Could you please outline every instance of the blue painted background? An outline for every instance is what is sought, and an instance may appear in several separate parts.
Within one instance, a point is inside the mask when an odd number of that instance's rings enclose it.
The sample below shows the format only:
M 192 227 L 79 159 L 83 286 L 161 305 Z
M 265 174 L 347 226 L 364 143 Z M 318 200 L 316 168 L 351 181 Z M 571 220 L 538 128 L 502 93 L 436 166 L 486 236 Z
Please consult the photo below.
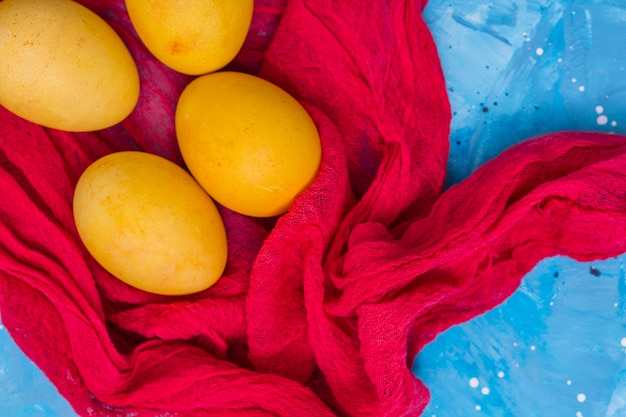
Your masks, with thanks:
M 448 185 L 459 182 L 480 165 L 508 147 L 537 134 L 566 129 L 626 133 L 626 3 L 622 0 L 570 1 L 562 0 L 431 0 L 424 14 L 439 47 L 453 111 Z M 413 372 L 429 385 L 433 397 L 424 417 L 486 416 L 491 417 L 618 417 L 626 415 L 626 255 L 606 261 L 584 264 L 561 258 L 543 260 L 524 280 L 518 291 L 503 305 L 471 321 L 444 332 L 418 355 Z M 25 358 L 0 325 L 0 417 L 71 417 L 75 414 L 37 368 Z
M 559 130 L 585 130 L 626 133 L 626 1 L 506 0 L 491 1 L 469 0 L 434 0 L 429 4 L 426 17 L 438 44 L 447 80 L 453 115 L 448 184 L 456 183 L 507 147 L 536 135 Z M 563 258 L 545 259 L 525 278 L 517 292 L 501 306 L 469 322 L 443 333 L 417 356 L 414 371 L 431 389 L 432 398 L 424 417 L 473 416 L 505 417 L 626 417 L 626 255 L 608 261 L 585 264 Z

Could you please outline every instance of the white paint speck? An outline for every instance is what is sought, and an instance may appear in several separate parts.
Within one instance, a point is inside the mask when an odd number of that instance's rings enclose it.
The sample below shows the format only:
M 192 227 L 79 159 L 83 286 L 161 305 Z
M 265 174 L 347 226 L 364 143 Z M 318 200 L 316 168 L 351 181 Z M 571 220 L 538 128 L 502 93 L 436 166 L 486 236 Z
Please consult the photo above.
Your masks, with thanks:
M 470 378 L 469 383 L 470 387 L 475 388 L 477 388 L 479 386 L 479 382 L 478 378 L 475 377 L 471 377 L 473 378 Z
M 605 115 L 601 115 L 597 117 L 596 122 L 598 125 L 602 126 L 607 124 L 608 122 L 608 117 Z
M 578 90 L 581 92 L 584 92 L 585 90 L 585 86 L 581 86 L 583 85 L 579 86 Z
M 572 385 L 572 381 L 571 380 L 567 380 L 566 383 L 568 385 Z
M 586 395 L 583 393 L 579 393 L 577 396 L 577 401 L 581 403 L 585 402 L 586 400 Z
M 542 56 L 544 53 L 545 52 L 543 48 L 539 47 L 540 48 L 537 48 L 535 52 L 538 56 Z
M 557 61 L 558 63 L 562 63 L 563 61 L 563 59 L 562 58 L 558 58 Z
M 577 81 L 577 79 L 576 78 L 572 78 L 571 81 L 572 83 L 576 83 Z
M 505 374 L 503 371 L 499 371 L 497 374 L 498 377 L 500 378 L 504 378 Z
M 554 302 L 552 300 L 549 304 L 549 306 L 552 306 L 550 307 L 554 306 Z
M 596 113 L 600 115 L 601 114 L 604 112 L 604 107 L 600 105 L 597 105 L 595 108 Z
M 617 121 L 611 121 L 611 126 L 613 127 L 617 126 L 618 122 L 617 124 Z
M 576 417 L 583 417 L 583 416 L 582 412 L 578 411 L 576 414 Z
M 536 346 L 535 345 L 531 345 L 530 348 L 531 351 L 535 351 L 536 350 Z
M 621 339 L 621 342 L 620 342 L 623 347 L 626 347 L 626 337 L 625 337 Z
M 480 405 L 476 405 L 475 408 L 476 411 L 481 411 L 481 407 Z
M 616 302 L 612 305 L 616 308 L 619 306 L 618 302 Z
M 518 342 L 513 342 L 513 346 L 516 347 L 518 346 Z
M 481 393 L 484 395 L 489 395 L 490 391 L 491 390 L 487 387 L 483 387 L 481 390 Z

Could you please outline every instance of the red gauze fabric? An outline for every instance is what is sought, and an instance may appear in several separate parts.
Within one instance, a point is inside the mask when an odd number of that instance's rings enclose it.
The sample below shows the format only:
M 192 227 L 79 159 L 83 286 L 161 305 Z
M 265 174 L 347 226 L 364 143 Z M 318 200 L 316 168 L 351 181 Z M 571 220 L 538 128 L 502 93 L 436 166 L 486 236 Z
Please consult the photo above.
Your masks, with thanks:
M 257 0 L 253 25 L 245 47 L 230 68 L 258 74 L 289 91 L 309 110 L 321 133 L 324 159 L 317 181 L 295 201 L 290 213 L 270 221 L 249 218 L 221 209 L 228 232 L 230 256 L 224 276 L 210 290 L 187 297 L 160 297 L 127 287 L 100 268 L 80 244 L 71 213 L 73 189 L 81 172 L 94 160 L 113 151 L 137 149 L 162 155 L 182 165 L 174 136 L 173 115 L 178 95 L 191 78 L 169 71 L 145 50 L 130 26 L 122 1 L 84 1 L 86 5 L 105 18 L 120 34 L 137 60 L 143 84 L 139 105 L 127 120 L 109 129 L 92 133 L 74 134 L 45 129 L 0 110 L 0 303 L 3 322 L 24 352 L 38 364 L 81 416 L 417 416 L 429 401 L 428 389 L 409 371 L 415 354 L 441 331 L 498 305 L 516 289 L 522 276 L 542 258 L 561 254 L 585 261 L 616 256 L 626 251 L 626 137 L 615 135 L 563 132 L 529 140 L 508 150 L 460 184 L 442 193 L 448 149 L 450 111 L 436 49 L 421 15 L 425 1 Z

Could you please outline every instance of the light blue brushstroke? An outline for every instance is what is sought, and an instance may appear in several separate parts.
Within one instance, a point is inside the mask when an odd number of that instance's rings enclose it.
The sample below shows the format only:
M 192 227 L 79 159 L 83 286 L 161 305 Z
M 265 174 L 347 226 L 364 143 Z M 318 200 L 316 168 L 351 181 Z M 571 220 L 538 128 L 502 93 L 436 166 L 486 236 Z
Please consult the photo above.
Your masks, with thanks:
M 5 417 L 69 417 L 77 416 L 67 402 L 45 376 L 21 351 L 14 342 L 5 327 L 0 324 L 0 416 Z
M 512 45 L 506 36 L 500 33 L 500 28 L 505 27 L 516 27 L 519 9 L 516 2 L 504 0 L 496 3 L 477 5 L 472 2 L 456 2 L 452 8 L 452 18 L 462 25 L 474 30 L 486 33 L 503 42 L 508 45 Z

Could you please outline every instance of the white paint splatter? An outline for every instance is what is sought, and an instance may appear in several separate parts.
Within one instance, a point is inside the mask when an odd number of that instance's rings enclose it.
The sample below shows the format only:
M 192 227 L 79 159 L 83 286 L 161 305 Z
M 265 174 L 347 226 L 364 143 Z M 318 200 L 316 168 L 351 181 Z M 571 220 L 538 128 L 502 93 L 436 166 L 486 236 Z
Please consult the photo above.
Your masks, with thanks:
M 572 78 L 571 81 L 572 83 L 576 83 L 577 81 L 577 79 L 576 78 Z
M 531 345 L 530 348 L 531 351 L 535 351 L 536 350 L 536 346 L 535 345 Z
M 586 395 L 583 393 L 579 393 L 577 396 L 577 401 L 581 403 L 585 402 L 586 400 Z
M 572 381 L 571 380 L 567 380 L 566 383 L 568 385 L 572 385 Z
M 484 395 L 489 395 L 490 391 L 491 390 L 487 387 L 483 387 L 481 390 L 481 393 Z
M 499 371 L 497 374 L 498 377 L 500 378 L 504 378 L 505 374 L 503 371 Z
M 608 117 L 605 115 L 601 115 L 597 117 L 596 121 L 598 125 L 602 126 L 607 124 L 608 122 Z
M 473 378 L 470 378 L 469 383 L 470 387 L 475 388 L 477 388 L 479 386 L 479 382 L 478 378 L 475 377 L 471 377 Z
M 480 405 L 476 405 L 475 408 L 476 411 L 481 411 L 481 407 Z
M 577 410 L 576 417 L 583 417 L 583 416 L 582 412 L 578 411 Z
M 595 108 L 596 113 L 600 115 L 601 114 L 604 112 L 604 107 L 601 105 L 597 105 Z
M 611 126 L 613 127 L 617 126 L 618 122 L 617 124 L 617 121 L 611 121 Z
M 581 86 L 583 85 L 579 86 L 579 88 L 578 88 L 580 92 L 584 92 L 585 90 L 585 86 Z
M 545 52 L 543 48 L 539 47 L 540 48 L 537 48 L 535 52 L 538 56 L 542 56 L 544 53 Z
M 625 337 L 621 339 L 621 342 L 620 342 L 623 347 L 626 347 L 626 337 Z

